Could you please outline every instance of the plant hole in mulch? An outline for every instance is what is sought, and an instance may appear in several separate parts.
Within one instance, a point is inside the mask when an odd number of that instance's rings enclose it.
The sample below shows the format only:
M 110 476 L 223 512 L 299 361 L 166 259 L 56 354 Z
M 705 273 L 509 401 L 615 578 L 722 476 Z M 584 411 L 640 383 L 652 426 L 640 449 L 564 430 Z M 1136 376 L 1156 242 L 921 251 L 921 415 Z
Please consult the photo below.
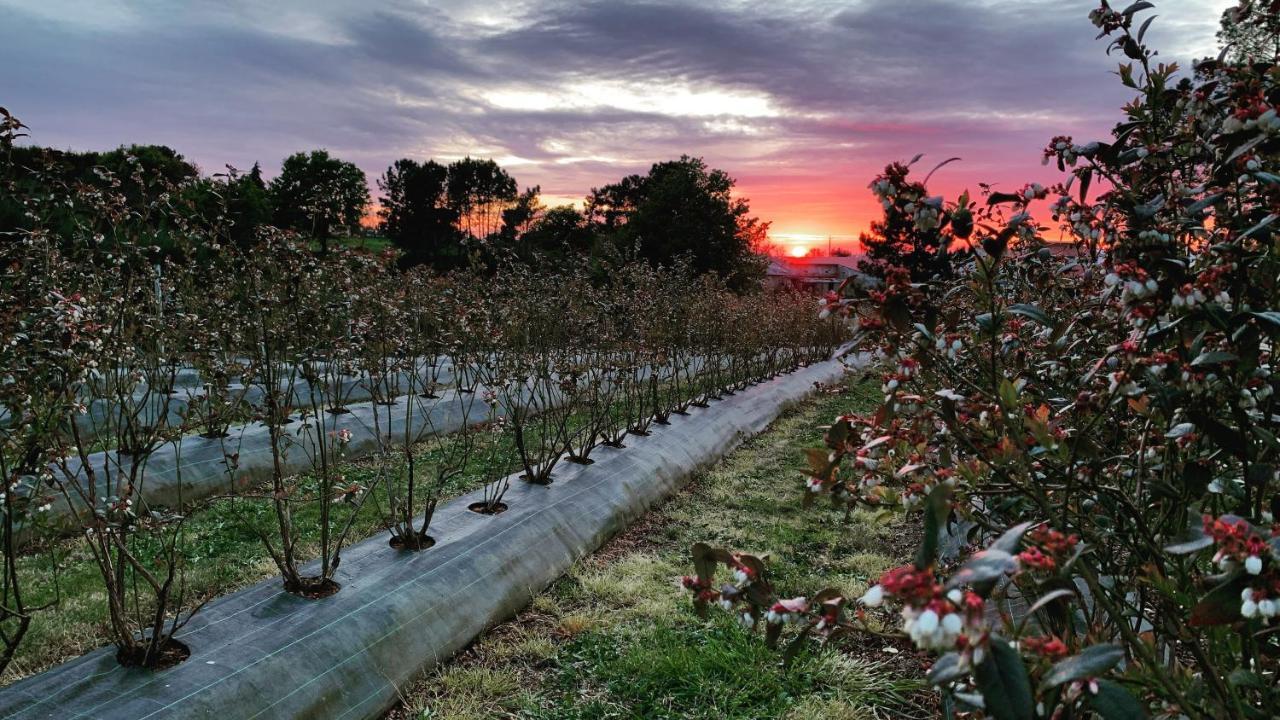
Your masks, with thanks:
M 566 461 L 581 465 L 590 465 L 595 463 L 595 460 L 588 457 L 579 457 L 570 455 L 565 457 Z
M 425 399 L 438 399 L 442 396 L 432 393 L 420 393 L 418 397 Z
M 547 476 L 546 478 L 538 479 L 531 478 L 527 473 L 519 475 L 521 480 L 532 485 L 543 486 L 549 486 L 553 484 L 555 479 L 554 476 Z
M 436 540 L 432 537 L 424 533 L 415 533 L 416 537 L 416 542 L 409 542 L 406 537 L 399 535 L 393 535 L 389 541 L 389 546 L 395 549 L 410 552 L 422 551 L 431 548 L 436 544 Z
M 327 409 L 327 413 L 334 415 L 341 415 L 350 413 L 352 411 L 346 407 L 335 407 Z
M 314 576 L 302 577 L 298 582 L 285 582 L 284 589 L 291 594 L 308 599 L 321 599 L 335 594 L 342 588 L 339 584 L 331 579 L 324 579 Z
M 213 440 L 223 439 L 230 436 L 229 432 L 221 431 L 207 431 L 199 434 L 199 437 L 206 439 Z
M 606 441 L 602 443 L 602 446 L 611 448 L 616 449 L 625 449 L 626 445 L 620 440 L 616 441 Z
M 501 502 L 495 503 L 475 502 L 468 505 L 468 510 L 478 514 L 489 515 L 496 515 L 504 512 L 509 508 L 506 504 Z
M 153 670 L 163 670 L 176 666 L 189 658 L 191 654 L 190 648 L 182 642 L 170 638 L 161 645 L 156 656 L 152 658 L 151 663 L 146 663 L 146 646 L 128 650 L 122 649 L 118 650 L 116 656 L 117 661 L 123 666 L 130 667 L 143 667 Z

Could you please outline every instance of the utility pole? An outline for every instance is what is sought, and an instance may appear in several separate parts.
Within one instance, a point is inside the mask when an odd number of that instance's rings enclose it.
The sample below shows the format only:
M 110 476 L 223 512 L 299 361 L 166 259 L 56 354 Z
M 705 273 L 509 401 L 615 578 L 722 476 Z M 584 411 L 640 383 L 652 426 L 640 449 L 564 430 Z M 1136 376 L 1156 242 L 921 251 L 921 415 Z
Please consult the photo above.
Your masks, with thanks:
M 832 257 L 832 236 L 828 234 L 828 257 Z

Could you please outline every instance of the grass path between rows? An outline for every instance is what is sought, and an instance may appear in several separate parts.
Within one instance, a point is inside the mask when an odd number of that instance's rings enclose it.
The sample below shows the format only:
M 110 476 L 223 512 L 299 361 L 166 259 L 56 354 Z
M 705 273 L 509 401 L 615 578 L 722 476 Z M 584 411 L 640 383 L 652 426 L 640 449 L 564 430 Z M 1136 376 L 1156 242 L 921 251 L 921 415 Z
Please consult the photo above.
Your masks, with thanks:
M 775 718 L 794 720 L 933 717 L 933 695 L 923 688 L 922 659 L 904 646 L 873 640 L 802 652 L 788 670 L 780 666 L 780 653 L 766 648 L 761 636 L 739 627 L 728 613 L 714 611 L 706 622 L 695 617 L 688 594 L 678 587 L 678 577 L 691 572 L 689 548 L 697 540 L 740 551 L 768 554 L 770 576 L 781 593 L 810 595 L 832 585 L 856 598 L 882 571 L 906 561 L 917 537 L 900 525 L 877 525 L 868 514 L 856 513 L 846 522 L 841 511 L 800 507 L 802 449 L 821 444 L 821 426 L 839 414 L 870 404 L 876 388 L 864 383 L 822 393 L 794 406 L 767 430 L 697 477 L 681 492 L 596 553 L 584 559 L 513 620 L 493 628 L 467 650 L 404 691 L 404 703 L 387 716 L 392 720 L 510 718 L 577 720 L 616 718 L 737 720 Z

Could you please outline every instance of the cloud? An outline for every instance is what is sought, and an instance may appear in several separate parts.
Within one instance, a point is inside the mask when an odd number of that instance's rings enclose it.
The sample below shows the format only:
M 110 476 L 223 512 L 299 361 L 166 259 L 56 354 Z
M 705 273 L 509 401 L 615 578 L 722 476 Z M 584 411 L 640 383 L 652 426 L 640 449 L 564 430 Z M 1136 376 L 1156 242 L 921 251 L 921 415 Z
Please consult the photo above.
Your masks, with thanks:
M 865 225 L 865 183 L 885 162 L 919 153 L 966 158 L 940 177 L 1007 182 L 1038 173 L 1037 150 L 1053 133 L 1098 136 L 1112 124 L 1127 93 L 1108 75 L 1115 67 L 1085 16 L 1092 2 L 954 0 L 570 2 L 562 0 L 502 0 L 481 5 L 463 0 L 377 0 L 359 5 L 333 0 L 203 3 L 48 0 L 39 4 L 0 0 L 0 60 L 10 71 L 0 99 L 34 129 L 33 141 L 60 147 L 99 148 L 134 142 L 168 143 L 209 170 L 261 161 L 269 173 L 290 152 L 320 146 L 360 164 L 372 178 L 398 157 L 504 157 L 518 179 L 559 197 L 581 197 L 588 189 L 681 153 L 697 154 L 737 176 L 758 211 L 792 232 L 853 232 Z M 1149 39 L 1172 59 L 1186 60 L 1211 48 L 1218 15 L 1230 0 L 1163 0 Z

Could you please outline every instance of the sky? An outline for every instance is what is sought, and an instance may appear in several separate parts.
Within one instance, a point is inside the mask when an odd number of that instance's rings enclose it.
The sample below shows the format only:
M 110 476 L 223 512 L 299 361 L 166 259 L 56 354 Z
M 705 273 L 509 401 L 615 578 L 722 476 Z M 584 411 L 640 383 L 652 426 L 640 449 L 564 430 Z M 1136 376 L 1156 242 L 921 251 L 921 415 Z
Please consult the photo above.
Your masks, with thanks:
M 221 0 L 0 0 L 0 103 L 32 128 L 30 142 L 77 151 L 146 143 L 169 144 L 209 173 L 260 162 L 269 176 L 290 153 L 320 147 L 361 167 L 373 182 L 396 158 L 493 157 L 524 186 L 540 185 L 547 205 L 577 202 L 593 188 L 686 153 L 734 175 L 756 215 L 771 222 L 774 242 L 792 250 L 849 243 L 879 213 L 866 185 L 886 163 L 924 153 L 923 166 L 960 156 L 935 177 L 932 188 L 950 197 L 983 181 L 1007 189 L 1060 179 L 1054 168 L 1040 167 L 1040 150 L 1054 134 L 1073 135 L 1078 141 L 1104 137 L 1130 95 L 1113 75 L 1120 57 L 1109 58 L 1086 14 L 1096 3 L 1079 0 L 700 0 L 655 2 L 524 0 L 361 0 Z M 1146 37 L 1164 60 L 1186 62 L 1215 52 L 1214 31 L 1229 0 L 1156 0 L 1158 18 Z

